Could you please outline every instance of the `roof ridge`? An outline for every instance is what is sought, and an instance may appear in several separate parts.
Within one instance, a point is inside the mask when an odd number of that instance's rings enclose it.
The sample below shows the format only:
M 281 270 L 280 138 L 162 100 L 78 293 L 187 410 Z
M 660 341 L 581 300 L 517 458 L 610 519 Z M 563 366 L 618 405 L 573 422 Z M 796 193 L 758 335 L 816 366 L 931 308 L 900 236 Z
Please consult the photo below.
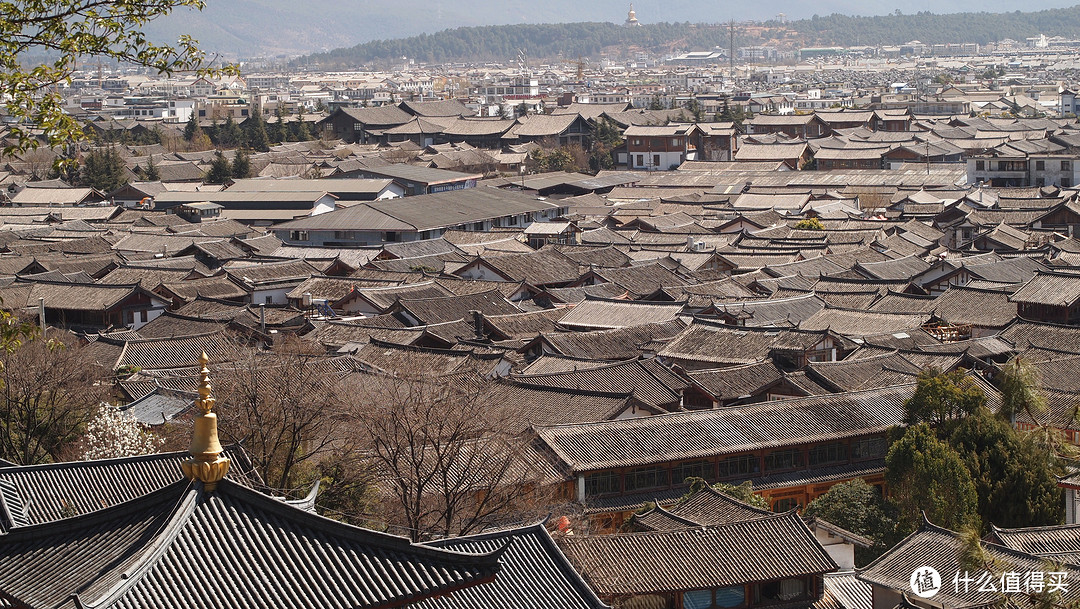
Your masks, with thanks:
M 831 399 L 842 398 L 859 394 L 882 393 L 888 393 L 915 386 L 915 381 L 881 388 L 862 389 L 812 396 L 807 396 L 775 401 L 757 402 L 717 409 L 671 412 L 666 412 L 646 417 L 602 421 L 567 423 L 537 426 L 533 429 L 542 430 L 558 429 L 590 426 L 635 425 L 647 423 L 654 423 L 663 419 L 679 417 L 688 418 L 700 417 L 749 410 L 790 409 L 793 405 L 797 405 L 801 402 L 826 401 Z

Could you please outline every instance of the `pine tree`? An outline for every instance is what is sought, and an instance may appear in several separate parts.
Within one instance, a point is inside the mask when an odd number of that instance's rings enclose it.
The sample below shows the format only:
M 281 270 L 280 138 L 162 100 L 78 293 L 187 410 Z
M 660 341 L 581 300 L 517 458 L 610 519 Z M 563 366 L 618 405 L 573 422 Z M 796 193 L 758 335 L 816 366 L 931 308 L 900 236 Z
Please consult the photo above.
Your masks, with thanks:
M 85 185 L 92 187 L 103 192 L 110 192 L 121 186 L 127 182 L 124 173 L 125 166 L 119 152 L 111 145 L 109 148 L 95 150 L 89 153 L 84 160 L 81 182 Z
M 184 129 L 184 139 L 190 142 L 193 141 L 197 133 L 200 129 L 196 115 L 196 111 L 193 110 L 191 115 Z
M 151 155 L 148 160 L 144 173 L 145 180 L 150 181 L 155 181 L 160 180 L 160 174 L 154 160 L 153 156 Z
M 280 103 L 275 109 L 275 123 L 271 125 L 268 134 L 271 143 L 275 144 L 283 142 L 287 139 L 287 134 L 284 121 L 284 117 Z
M 247 127 L 247 138 L 248 146 L 256 151 L 265 152 L 269 150 L 269 139 L 265 122 L 262 116 L 261 109 L 256 108 L 252 115 L 248 120 Z
M 249 178 L 251 175 L 251 166 L 250 159 L 246 153 L 242 150 L 238 150 L 234 157 L 231 168 L 231 174 L 233 178 L 238 179 Z
M 224 123 L 217 131 L 218 145 L 224 148 L 235 148 L 242 145 L 244 136 L 240 127 L 233 119 L 230 113 Z
M 232 170 L 229 163 L 220 150 L 217 150 L 209 170 L 206 177 L 205 182 L 209 184 L 223 184 L 232 177 Z
M 297 119 L 294 124 L 293 133 L 296 141 L 308 141 L 312 139 L 312 136 L 309 128 L 305 120 L 302 106 L 298 106 Z

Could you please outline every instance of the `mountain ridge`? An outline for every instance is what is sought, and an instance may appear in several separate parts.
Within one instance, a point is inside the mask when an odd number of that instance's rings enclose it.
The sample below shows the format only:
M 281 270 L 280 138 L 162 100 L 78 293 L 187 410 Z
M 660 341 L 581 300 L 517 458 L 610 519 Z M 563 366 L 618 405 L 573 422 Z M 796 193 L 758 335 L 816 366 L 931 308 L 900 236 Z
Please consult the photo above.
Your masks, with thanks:
M 393 62 L 404 56 L 426 63 L 473 61 L 511 61 L 519 49 L 527 49 L 530 57 L 538 60 L 633 56 L 631 52 L 642 50 L 658 55 L 728 46 L 728 29 L 724 24 L 658 23 L 629 29 L 608 22 L 466 27 L 406 38 L 374 41 L 301 58 L 292 65 L 317 65 L 323 69 L 348 69 L 367 64 Z M 1009 38 L 1019 41 L 1041 34 L 1080 38 L 1080 10 L 1079 6 L 1030 12 L 994 13 L 984 12 L 937 15 L 926 12 L 910 15 L 898 14 L 868 17 L 854 17 L 837 14 L 787 22 L 771 21 L 751 26 L 740 25 L 736 29 L 736 46 L 770 44 L 791 47 L 820 46 L 899 45 L 916 39 L 928 44 L 971 42 L 983 44 Z
M 447 0 L 355 0 L 351 2 L 264 0 L 207 0 L 205 10 L 181 9 L 174 14 L 152 21 L 143 29 L 150 38 L 163 41 L 174 40 L 181 34 L 192 34 L 208 52 L 237 57 L 310 54 L 382 39 L 396 39 L 461 27 L 496 25 L 516 25 L 561 22 L 602 22 L 622 24 L 630 4 L 619 0 L 596 0 L 587 4 L 574 0 L 550 0 L 540 5 L 519 0 L 473 0 L 467 3 Z M 810 17 L 814 14 L 882 15 L 898 9 L 905 11 L 933 9 L 943 14 L 970 11 L 1012 11 L 1017 5 L 1003 0 L 947 0 L 933 4 L 916 2 L 901 5 L 885 0 L 826 0 L 816 3 L 786 0 L 755 4 L 721 5 L 690 0 L 638 0 L 633 3 L 642 24 L 666 22 L 720 23 L 730 21 L 767 20 L 782 12 L 793 18 Z M 1068 7 L 1077 0 L 1043 0 L 1039 9 Z

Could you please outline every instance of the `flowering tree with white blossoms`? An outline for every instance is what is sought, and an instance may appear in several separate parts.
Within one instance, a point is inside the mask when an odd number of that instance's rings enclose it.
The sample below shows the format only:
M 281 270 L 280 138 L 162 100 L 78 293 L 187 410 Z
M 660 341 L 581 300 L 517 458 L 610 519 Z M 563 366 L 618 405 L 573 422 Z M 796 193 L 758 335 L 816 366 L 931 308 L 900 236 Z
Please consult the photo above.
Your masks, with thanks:
M 83 439 L 85 447 L 82 460 L 106 459 L 156 453 L 163 444 L 164 439 L 144 429 L 134 417 L 123 412 L 117 407 L 103 402 L 98 412 L 87 424 L 86 431 Z

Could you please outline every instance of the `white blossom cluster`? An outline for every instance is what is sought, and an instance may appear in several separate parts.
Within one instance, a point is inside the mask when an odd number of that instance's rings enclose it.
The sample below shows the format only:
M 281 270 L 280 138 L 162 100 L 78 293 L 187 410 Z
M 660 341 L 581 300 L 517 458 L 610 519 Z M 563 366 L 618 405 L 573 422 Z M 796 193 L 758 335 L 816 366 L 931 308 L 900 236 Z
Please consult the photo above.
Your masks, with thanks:
M 103 402 L 96 416 L 88 422 L 84 439 L 85 449 L 81 459 L 86 460 L 114 458 L 156 453 L 165 440 L 142 428 L 136 418 L 121 411 L 118 407 Z

